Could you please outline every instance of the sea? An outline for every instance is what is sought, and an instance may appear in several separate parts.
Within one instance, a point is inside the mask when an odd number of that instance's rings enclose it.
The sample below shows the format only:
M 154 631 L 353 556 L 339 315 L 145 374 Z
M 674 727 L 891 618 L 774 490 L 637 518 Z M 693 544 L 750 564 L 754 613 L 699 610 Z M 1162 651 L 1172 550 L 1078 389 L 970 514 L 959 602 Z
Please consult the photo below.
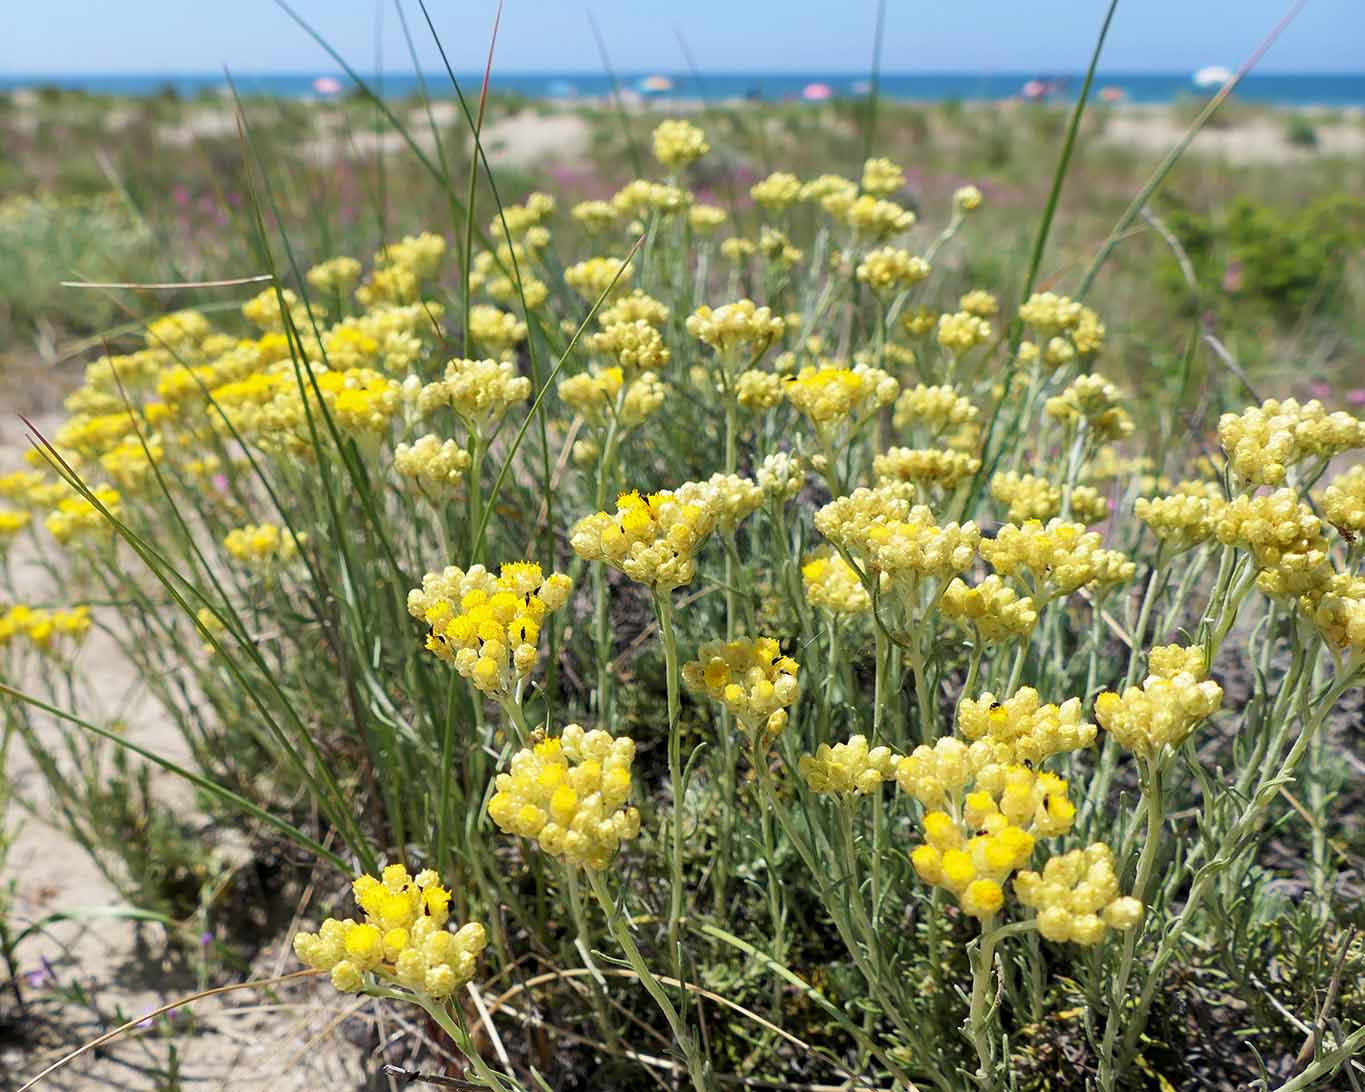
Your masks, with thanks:
M 495 72 L 490 85 L 494 91 L 550 100 L 601 99 L 616 91 L 660 102 L 676 99 L 715 101 L 751 100 L 777 101 L 849 99 L 868 95 L 867 73 L 623 73 L 613 78 L 600 73 L 535 73 Z M 878 92 L 889 99 L 924 102 L 997 101 L 1023 97 L 1073 99 L 1084 81 L 1081 73 L 883 73 Z M 103 95 L 141 97 L 173 94 L 182 98 L 212 97 L 227 90 L 223 73 L 179 74 L 0 74 L 0 93 L 21 89 L 59 88 Z M 1242 81 L 1235 91 L 1241 101 L 1291 108 L 1365 108 L 1365 73 L 1325 74 L 1252 73 Z M 1154 105 L 1206 94 L 1217 87 L 1197 84 L 1193 73 L 1140 73 L 1104 72 L 1097 75 L 1092 92 L 1108 100 Z M 232 74 L 241 94 L 297 99 L 320 98 L 355 90 L 351 80 L 339 73 L 322 71 L 308 73 Z M 411 73 L 385 73 L 380 80 L 362 72 L 361 77 L 387 97 L 404 97 L 417 93 L 422 83 L 433 98 L 453 96 L 445 73 L 424 74 L 420 79 Z M 457 76 L 465 91 L 479 88 L 480 74 Z

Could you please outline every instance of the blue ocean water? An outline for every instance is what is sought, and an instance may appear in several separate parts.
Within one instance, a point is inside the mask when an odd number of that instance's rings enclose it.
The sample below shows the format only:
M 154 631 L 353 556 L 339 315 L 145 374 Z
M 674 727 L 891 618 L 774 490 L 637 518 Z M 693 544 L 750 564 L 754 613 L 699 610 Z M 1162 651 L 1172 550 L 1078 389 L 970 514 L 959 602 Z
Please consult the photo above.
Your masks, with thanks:
M 855 98 L 867 93 L 866 73 L 711 73 L 695 76 L 689 73 L 629 74 L 618 76 L 618 87 L 656 99 L 680 98 L 716 101 L 748 98 L 774 101 L 798 99 L 811 84 L 825 84 L 832 98 Z M 983 74 L 945 73 L 941 74 L 882 74 L 879 91 L 888 98 L 912 101 L 989 101 L 1016 98 L 1031 79 L 1045 82 L 1056 98 L 1073 98 L 1083 81 L 1081 74 L 993 73 Z M 0 75 L 0 92 L 24 88 L 57 87 L 99 94 L 149 96 L 171 89 L 182 98 L 222 92 L 227 84 L 221 74 L 147 74 L 91 75 Z M 1290 107 L 1365 107 L 1365 74 L 1252 74 L 1242 81 L 1235 94 L 1243 101 Z M 612 92 L 612 80 L 599 73 L 494 73 L 493 89 L 538 98 L 565 100 L 602 97 Z M 1129 103 L 1163 103 L 1200 92 L 1189 73 L 1110 73 L 1098 74 L 1093 92 L 1115 89 Z M 240 93 L 289 98 L 317 97 L 313 82 L 328 73 L 233 74 Z M 381 89 L 386 96 L 401 97 L 417 92 L 418 79 L 411 74 L 385 74 Z M 434 73 L 422 77 L 433 98 L 452 95 L 446 75 Z M 478 90 L 480 75 L 459 76 L 463 91 Z M 646 91 L 649 82 L 669 84 L 669 91 Z M 339 74 L 331 74 L 348 90 L 351 82 Z

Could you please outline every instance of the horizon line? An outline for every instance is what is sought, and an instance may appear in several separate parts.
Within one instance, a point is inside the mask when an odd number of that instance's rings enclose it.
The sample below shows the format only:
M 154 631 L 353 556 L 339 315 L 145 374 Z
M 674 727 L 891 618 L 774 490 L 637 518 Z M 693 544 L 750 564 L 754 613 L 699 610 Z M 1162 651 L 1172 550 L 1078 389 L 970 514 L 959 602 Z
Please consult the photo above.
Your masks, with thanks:
M 174 70 L 161 68 L 127 69 L 56 70 L 3 73 L 0 79 L 9 82 L 32 79 L 120 76 L 215 77 L 229 75 L 245 77 L 309 77 L 321 74 L 346 75 L 340 68 L 258 69 L 228 68 Z M 694 72 L 683 69 L 655 68 L 621 69 L 617 75 L 661 74 L 689 79 L 711 76 L 777 77 L 812 75 L 869 79 L 866 69 L 847 69 L 810 67 L 785 69 L 717 69 Z M 1013 76 L 1034 77 L 1041 73 L 1080 74 L 1085 69 L 1051 68 L 1014 69 L 1004 68 L 953 68 L 945 69 L 883 70 L 877 78 L 952 76 Z M 519 76 L 610 77 L 602 69 L 548 68 L 506 68 L 493 71 L 492 76 Z M 1259 67 L 1246 74 L 1248 78 L 1259 76 L 1297 76 L 1365 79 L 1365 71 L 1264 68 Z M 1096 76 L 1185 76 L 1190 70 L 1186 68 L 1115 68 L 1097 70 Z M 415 75 L 413 68 L 380 70 L 384 76 Z M 442 69 L 421 69 L 422 76 L 445 75 Z M 482 77 L 482 71 L 471 69 L 466 73 L 455 74 Z

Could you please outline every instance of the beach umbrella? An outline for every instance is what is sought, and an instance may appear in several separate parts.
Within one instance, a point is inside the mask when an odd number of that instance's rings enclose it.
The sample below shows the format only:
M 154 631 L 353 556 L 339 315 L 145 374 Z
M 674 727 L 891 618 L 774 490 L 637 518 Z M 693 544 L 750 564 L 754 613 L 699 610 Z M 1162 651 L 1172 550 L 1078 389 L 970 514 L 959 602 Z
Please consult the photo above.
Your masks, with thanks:
M 802 96 L 806 101 L 824 101 L 832 98 L 833 94 L 832 88 L 825 83 L 813 82 L 803 87 Z
M 1233 79 L 1233 73 L 1227 68 L 1215 65 L 1202 67 L 1193 74 L 1193 83 L 1199 87 L 1221 87 Z
M 651 94 L 660 94 L 670 92 L 673 88 L 673 81 L 664 75 L 650 75 L 640 80 L 638 86 L 640 91 Z
M 343 89 L 341 82 L 334 77 L 326 76 L 317 78 L 313 81 L 312 88 L 316 93 L 324 95 L 332 95 L 339 94 Z

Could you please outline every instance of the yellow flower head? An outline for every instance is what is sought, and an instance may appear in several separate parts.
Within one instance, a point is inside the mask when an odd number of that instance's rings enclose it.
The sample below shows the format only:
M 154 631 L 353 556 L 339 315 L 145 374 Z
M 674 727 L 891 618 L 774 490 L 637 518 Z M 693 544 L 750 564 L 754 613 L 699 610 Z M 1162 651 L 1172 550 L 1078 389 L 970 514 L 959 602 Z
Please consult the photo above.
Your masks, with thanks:
M 531 391 L 530 378 L 518 375 L 514 364 L 509 361 L 454 359 L 447 364 L 444 378 L 422 388 L 417 401 L 418 411 L 427 416 L 440 406 L 449 406 L 475 431 L 485 430 L 497 422 L 512 406 L 529 398 Z
M 634 263 L 613 257 L 595 257 L 576 263 L 564 271 L 565 282 L 589 302 L 594 302 L 611 287 L 614 292 L 623 292 L 633 277 L 635 270 Z
M 1103 843 L 1095 843 L 1084 849 L 1077 849 L 1048 860 L 1041 874 L 1031 871 L 1020 872 L 1013 881 L 1014 892 L 1022 904 L 1034 910 L 1039 934 L 1051 941 L 1092 945 L 1099 942 L 1109 928 L 1126 929 L 1136 925 L 1141 918 L 1143 907 L 1137 899 L 1121 896 L 1111 850 Z
M 1100 591 L 1108 590 L 1132 579 L 1136 572 L 1136 565 L 1120 552 L 1103 549 L 1100 534 L 1086 531 L 1082 524 L 1054 519 L 1044 526 L 1039 520 L 1027 520 L 1022 525 L 1004 524 L 993 540 L 981 541 L 981 554 L 1000 575 L 1016 577 L 1028 584 L 1034 595 L 1046 599 L 1069 594 L 1088 585 Z
M 913 449 L 902 447 L 893 447 L 874 457 L 873 471 L 880 482 L 891 481 L 910 482 L 925 486 L 931 485 L 951 490 L 960 482 L 976 474 L 981 465 L 981 460 L 964 452 L 940 448 Z
M 403 478 L 415 484 L 425 491 L 438 497 L 451 495 L 460 483 L 470 463 L 468 452 L 452 439 L 442 440 L 437 434 L 425 434 L 411 444 L 403 443 L 396 446 L 394 454 L 394 469 Z
M 653 146 L 655 157 L 661 165 L 671 169 L 683 168 L 705 156 L 711 150 L 702 129 L 685 120 L 668 119 L 660 123 L 655 129 L 653 135 Z
M 1135 427 L 1133 421 L 1121 404 L 1122 394 L 1116 386 L 1097 374 L 1079 376 L 1059 395 L 1049 398 L 1045 404 L 1046 414 L 1072 428 L 1083 422 L 1087 425 L 1090 437 L 1097 443 L 1111 443 L 1124 439 L 1132 434 Z
M 941 315 L 938 320 L 936 337 L 940 346 L 955 357 L 963 355 L 991 338 L 993 331 L 990 323 L 972 312 L 963 310 L 955 313 Z
M 928 262 L 921 257 L 913 256 L 904 249 L 887 246 L 867 252 L 857 269 L 855 274 L 859 282 L 867 285 L 880 295 L 893 296 L 927 278 L 931 270 Z
M 821 744 L 814 755 L 802 755 L 797 770 L 813 792 L 824 794 L 841 794 L 856 793 L 866 795 L 876 792 L 882 783 L 893 779 L 895 758 L 889 748 L 884 746 L 869 748 L 867 738 L 861 735 L 854 735 L 845 743 L 838 743 L 831 747 L 827 744 Z
M 229 531 L 224 540 L 224 546 L 232 559 L 255 571 L 267 574 L 274 571 L 277 566 L 293 559 L 297 551 L 297 544 L 294 536 L 272 523 L 250 524 Z
M 536 840 L 542 850 L 572 866 L 592 870 L 608 868 L 622 843 L 636 838 L 640 830 L 640 813 L 628 804 L 632 784 L 631 771 L 636 745 L 630 737 L 613 737 L 601 729 L 586 731 L 572 723 L 557 737 L 546 738 L 514 754 L 508 772 L 497 774 L 495 791 L 488 804 L 488 814 L 502 832 Z
M 774 213 L 784 212 L 800 199 L 802 188 L 799 179 L 794 175 L 784 172 L 776 172 L 751 186 L 750 194 L 754 201 L 767 210 Z
M 781 338 L 785 330 L 785 320 L 774 315 L 768 307 L 758 307 L 748 298 L 713 309 L 703 304 L 686 321 L 687 332 L 725 357 L 741 354 L 755 361 L 777 340 Z
M 1292 488 L 1283 488 L 1272 493 L 1253 496 L 1239 495 L 1222 507 L 1214 530 L 1219 541 L 1250 552 L 1259 569 L 1256 585 L 1268 596 L 1285 598 L 1309 594 L 1324 584 L 1331 574 L 1329 558 L 1330 545 L 1321 520 Z
M 1335 478 L 1325 489 L 1322 499 L 1322 509 L 1326 520 L 1349 542 L 1365 533 L 1365 464 L 1357 464 Z
M 1095 715 L 1101 727 L 1110 732 L 1120 744 L 1138 754 L 1151 758 L 1160 754 L 1164 748 L 1175 748 L 1186 739 L 1198 724 L 1220 708 L 1223 694 L 1221 686 L 1205 677 L 1205 664 L 1200 650 L 1170 646 L 1153 650 L 1149 659 L 1151 672 L 1140 686 L 1130 686 L 1121 694 L 1104 692 L 1095 700 Z
M 601 332 L 589 336 L 587 343 L 591 350 L 609 357 L 624 368 L 647 370 L 661 369 L 669 363 L 672 356 L 656 326 L 642 318 L 629 321 L 620 321 L 604 326 Z
M 682 679 L 688 689 L 723 705 L 751 735 L 765 725 L 771 730 L 781 728 L 786 716 L 774 719 L 777 714 L 795 702 L 800 690 L 796 677 L 799 665 L 791 657 L 783 655 L 776 639 L 764 638 L 704 642 L 698 650 L 698 659 L 682 666 Z
M 826 364 L 818 367 L 809 364 L 785 384 L 784 392 L 789 402 L 819 429 L 826 429 L 851 418 L 856 422 L 876 410 L 893 402 L 899 392 L 899 383 L 885 371 L 859 364 L 852 369 Z
M 599 512 L 579 520 L 571 531 L 570 544 L 578 555 L 589 561 L 604 561 L 632 579 L 662 592 L 691 582 L 695 571 L 694 556 L 716 525 L 719 514 L 719 504 L 708 489 L 665 491 L 652 494 L 626 493 L 618 497 L 615 514 Z
M 306 966 L 330 973 L 334 986 L 345 993 L 364 990 L 368 974 L 384 987 L 398 986 L 439 1001 L 447 998 L 474 977 L 478 957 L 487 943 L 485 928 L 479 923 L 469 923 L 452 933 L 448 928 L 452 895 L 433 870 L 424 870 L 413 878 L 401 863 L 385 867 L 380 879 L 364 873 L 352 883 L 353 896 L 365 920 L 327 918 L 317 933 L 298 932 L 294 940 L 295 953 Z
M 1235 474 L 1249 485 L 1279 485 L 1285 482 L 1287 469 L 1310 459 L 1325 460 L 1350 449 L 1365 446 L 1365 422 L 1343 412 L 1329 414 L 1316 399 L 1302 405 L 1292 398 L 1282 401 L 1271 399 L 1256 407 L 1249 407 L 1240 415 L 1230 413 L 1222 415 L 1218 428 L 1220 441 Z
M 871 598 L 856 572 L 842 557 L 827 549 L 813 554 L 802 566 L 801 571 L 807 600 L 812 606 L 827 610 L 834 614 L 856 614 L 868 611 L 871 606 Z
M 569 577 L 556 572 L 545 577 L 539 565 L 529 562 L 504 563 L 497 577 L 479 564 L 465 571 L 456 566 L 424 575 L 422 587 L 409 592 L 407 603 L 409 613 L 430 627 L 425 646 L 483 692 L 501 701 L 515 697 L 520 686 L 531 674 L 539 657 L 539 637 L 546 616 L 564 606 L 573 587 Z
M 55 510 L 45 520 L 46 527 L 59 544 L 109 543 L 115 534 L 113 525 L 96 506 L 83 496 L 73 496 L 59 501 Z M 122 514 L 121 494 L 107 486 L 99 486 L 92 490 L 94 498 L 116 518 Z
M 906 177 L 903 169 L 897 164 L 886 158 L 871 158 L 866 160 L 863 169 L 860 188 L 866 193 L 881 196 L 886 196 L 896 192 L 906 185 Z
M 340 256 L 322 262 L 308 270 L 306 276 L 309 285 L 321 292 L 341 297 L 349 295 L 357 283 L 361 273 L 361 264 L 355 258 Z
M 998 575 L 992 574 L 975 586 L 969 586 L 959 578 L 954 578 L 944 591 L 939 610 L 947 617 L 972 629 L 980 641 L 988 644 L 1004 642 L 1031 634 L 1039 616 L 1031 597 L 1020 597 Z

